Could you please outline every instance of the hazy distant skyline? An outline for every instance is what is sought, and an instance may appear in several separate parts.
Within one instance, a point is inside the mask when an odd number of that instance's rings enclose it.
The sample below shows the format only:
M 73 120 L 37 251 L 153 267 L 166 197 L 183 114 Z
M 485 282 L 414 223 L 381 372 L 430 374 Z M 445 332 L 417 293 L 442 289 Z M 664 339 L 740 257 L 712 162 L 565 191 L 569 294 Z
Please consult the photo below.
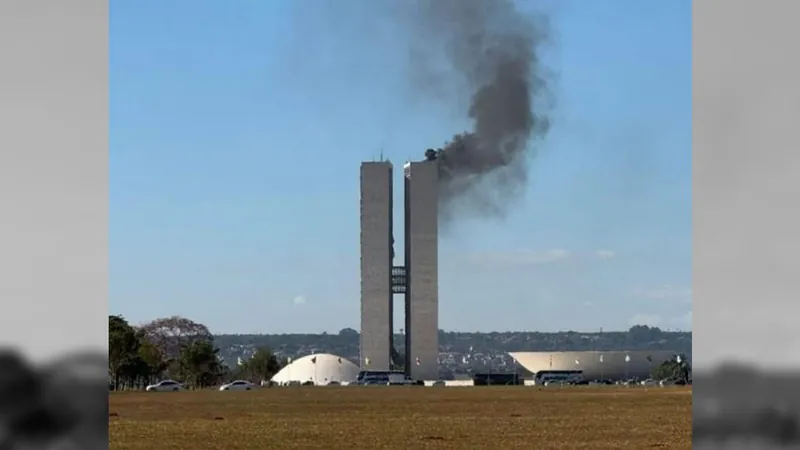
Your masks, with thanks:
M 358 163 L 385 155 L 399 166 L 464 129 L 464 117 L 408 90 L 408 69 L 399 62 L 406 49 L 402 36 L 384 36 L 368 26 L 355 1 L 341 7 L 299 8 L 294 1 L 220 3 L 208 1 L 143 2 L 113 4 L 110 21 L 110 311 L 137 323 L 163 316 L 181 315 L 203 323 L 216 333 L 333 332 L 359 324 Z M 557 77 L 557 108 L 552 131 L 532 166 L 531 183 L 522 202 L 505 221 L 464 221 L 441 238 L 440 327 L 447 330 L 623 330 L 636 323 L 691 330 L 692 305 L 691 140 L 691 1 L 657 2 L 618 1 L 613 3 L 561 2 L 552 17 L 556 46 L 548 55 Z

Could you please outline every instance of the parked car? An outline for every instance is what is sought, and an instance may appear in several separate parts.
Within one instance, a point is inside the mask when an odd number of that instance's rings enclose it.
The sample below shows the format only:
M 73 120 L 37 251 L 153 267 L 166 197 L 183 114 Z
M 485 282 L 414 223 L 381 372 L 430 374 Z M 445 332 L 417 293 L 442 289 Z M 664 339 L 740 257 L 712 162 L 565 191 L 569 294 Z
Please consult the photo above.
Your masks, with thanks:
M 248 381 L 242 380 L 237 380 L 220 386 L 219 391 L 235 391 L 250 390 L 255 389 L 256 385 Z
M 157 383 L 146 386 L 146 391 L 151 392 L 175 392 L 183 390 L 183 385 L 177 381 L 171 380 L 163 380 Z

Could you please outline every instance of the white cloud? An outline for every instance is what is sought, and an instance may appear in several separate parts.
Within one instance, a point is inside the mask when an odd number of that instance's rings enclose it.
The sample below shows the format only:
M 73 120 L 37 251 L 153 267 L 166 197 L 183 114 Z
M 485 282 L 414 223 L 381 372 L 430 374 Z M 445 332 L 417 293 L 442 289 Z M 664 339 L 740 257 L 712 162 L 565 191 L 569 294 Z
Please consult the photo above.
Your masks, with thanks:
M 638 314 L 629 319 L 629 325 L 646 325 L 652 327 L 656 327 L 662 325 L 662 319 L 660 316 L 652 314 Z
M 615 257 L 616 253 L 613 251 L 605 249 L 599 249 L 594 252 L 594 253 L 597 258 L 602 259 L 611 259 Z
M 665 284 L 660 286 L 647 288 L 639 287 L 633 289 L 632 295 L 637 298 L 661 302 L 680 303 L 692 303 L 692 289 L 690 288 L 676 286 L 668 284 Z
M 571 256 L 571 252 L 564 249 L 552 249 L 547 250 L 496 252 L 488 252 L 474 253 L 467 256 L 467 260 L 471 263 L 483 265 L 535 265 L 552 263 L 564 260 Z
M 306 299 L 305 296 L 301 295 L 297 295 L 299 296 L 294 297 L 292 301 L 294 305 L 301 305 L 306 303 Z

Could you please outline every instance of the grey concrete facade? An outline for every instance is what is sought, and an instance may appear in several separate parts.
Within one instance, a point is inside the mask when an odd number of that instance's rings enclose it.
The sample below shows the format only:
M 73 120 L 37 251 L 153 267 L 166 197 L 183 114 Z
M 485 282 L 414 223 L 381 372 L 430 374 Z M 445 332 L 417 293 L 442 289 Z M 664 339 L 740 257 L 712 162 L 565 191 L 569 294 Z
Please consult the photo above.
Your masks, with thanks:
M 419 380 L 435 380 L 439 378 L 438 357 L 438 171 L 436 163 L 431 161 L 411 162 L 404 167 L 405 183 L 405 264 L 407 269 L 408 283 L 406 298 L 406 363 L 412 378 Z
M 392 183 L 392 165 L 388 162 L 364 162 L 361 166 L 361 187 L 360 218 L 361 232 L 360 236 L 361 254 L 361 320 L 360 343 L 360 365 L 363 370 L 389 370 L 391 357 L 393 313 L 391 279 L 392 259 L 392 222 L 393 218 Z

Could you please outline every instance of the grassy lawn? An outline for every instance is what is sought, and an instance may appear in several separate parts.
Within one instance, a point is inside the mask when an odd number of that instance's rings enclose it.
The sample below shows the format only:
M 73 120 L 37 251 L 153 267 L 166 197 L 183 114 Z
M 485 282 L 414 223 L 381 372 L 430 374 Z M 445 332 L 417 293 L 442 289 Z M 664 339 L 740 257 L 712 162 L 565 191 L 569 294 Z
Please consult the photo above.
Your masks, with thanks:
M 308 387 L 263 389 L 247 392 L 111 393 L 109 401 L 109 449 L 116 450 L 218 449 L 223 450 L 268 449 L 466 449 L 484 450 L 495 449 L 691 449 L 692 399 L 690 389 L 594 388 L 475 387 L 457 388 L 387 387 Z

